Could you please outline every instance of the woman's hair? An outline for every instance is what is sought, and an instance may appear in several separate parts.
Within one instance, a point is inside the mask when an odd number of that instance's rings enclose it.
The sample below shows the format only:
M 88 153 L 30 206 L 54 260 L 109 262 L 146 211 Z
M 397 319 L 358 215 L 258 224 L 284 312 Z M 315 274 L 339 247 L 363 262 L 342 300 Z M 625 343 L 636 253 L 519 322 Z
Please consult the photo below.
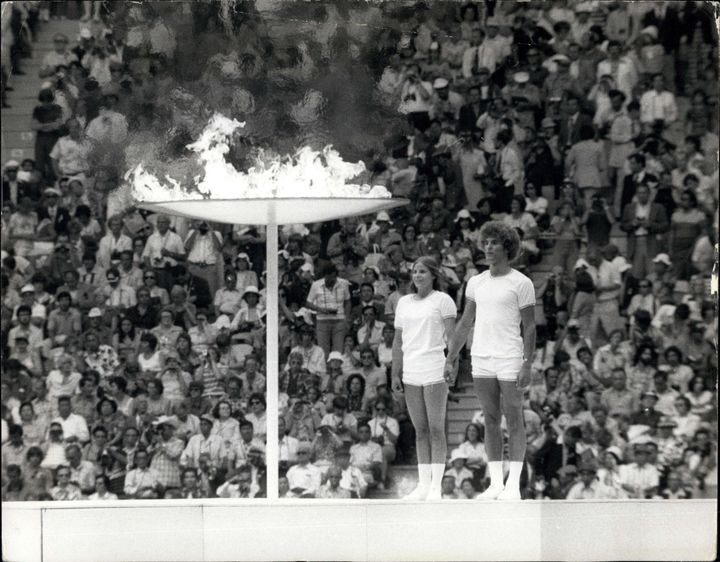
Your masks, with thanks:
M 257 393 L 252 393 L 248 399 L 248 403 L 249 403 L 256 399 L 260 401 L 265 408 L 267 407 L 267 402 L 266 404 L 265 396 L 261 393 L 259 393 L 255 392 Z
M 42 88 L 38 94 L 38 101 L 42 103 L 50 103 L 54 101 L 55 97 L 53 91 L 49 88 Z
M 466 427 L 464 434 L 464 440 L 468 442 L 468 432 L 471 427 L 473 427 L 476 429 L 478 436 L 478 441 L 484 442 L 484 428 L 479 424 L 471 422 Z
M 520 212 L 524 212 L 526 208 L 526 200 L 524 196 L 522 195 L 517 194 L 512 197 L 512 200 L 518 203 L 520 208 Z
M 432 285 L 433 289 L 437 289 L 437 283 L 439 279 L 445 279 L 445 277 L 441 270 L 437 261 L 432 256 L 421 256 L 416 259 L 412 266 L 411 271 L 419 264 L 424 266 L 430 272 L 433 277 L 433 283 Z M 418 291 L 413 282 L 410 287 L 415 291 Z
M 109 383 L 111 384 L 115 384 L 122 392 L 126 392 L 127 388 L 127 381 L 124 377 L 120 376 L 114 376 L 110 378 Z
M 676 346 L 669 346 L 669 347 L 665 349 L 664 356 L 667 361 L 667 359 L 669 354 L 673 352 L 677 354 L 679 359 L 679 362 L 682 363 L 683 361 L 683 354 L 681 350 Z
M 102 397 L 98 402 L 96 406 L 96 410 L 99 415 L 101 414 L 102 405 L 105 403 L 109 403 L 112 407 L 113 409 L 113 413 L 116 413 L 118 408 L 117 407 L 117 403 L 113 400 L 107 397 Z
M 363 395 L 365 394 L 366 381 L 365 381 L 364 377 L 357 373 L 352 373 L 348 378 L 346 382 L 346 386 L 348 394 L 350 394 L 352 381 L 356 379 L 360 381 L 361 385 L 361 390 L 360 394 Z
M 153 334 L 149 332 L 145 332 L 140 339 L 141 342 L 146 342 L 152 351 L 156 351 L 158 343 L 157 337 Z
M 153 379 L 148 380 L 147 385 L 153 384 L 157 387 L 159 396 L 160 395 L 162 395 L 164 391 L 164 384 L 163 384 L 161 379 L 157 378 L 153 378 Z
M 183 331 L 178 336 L 176 340 L 176 342 L 180 340 L 181 339 L 186 340 L 189 345 L 191 349 L 192 347 L 192 340 L 188 333 Z
M 595 131 L 593 126 L 588 124 L 580 126 L 579 136 L 580 140 L 589 140 L 595 138 Z
M 219 419 L 219 408 L 221 404 L 226 404 L 230 410 L 231 414 L 232 412 L 232 405 L 226 400 L 221 400 L 217 402 L 217 404 L 213 407 L 212 411 L 212 415 L 217 419 Z
M 489 221 L 482 226 L 480 230 L 480 239 L 485 240 L 489 238 L 497 238 L 501 243 L 510 261 L 514 260 L 518 257 L 520 250 L 520 237 L 514 228 L 499 221 Z
M 123 316 L 118 319 L 116 334 L 121 335 L 123 334 L 121 327 L 124 320 L 129 320 L 131 327 L 127 334 L 133 341 L 136 336 L 136 329 L 134 324 L 130 318 L 126 316 Z
M 633 360 L 633 365 L 637 365 L 639 362 L 641 357 L 645 350 L 650 350 L 652 355 L 650 364 L 655 367 L 657 363 L 657 351 L 654 345 L 646 344 L 642 344 L 638 346 L 638 347 Z
M 683 402 L 688 409 L 690 409 L 692 405 L 690 401 L 686 396 L 682 395 L 679 396 L 674 399 L 678 402 L 678 400 Z
M 692 377 L 688 383 L 688 387 L 691 392 L 696 382 L 701 382 L 702 386 L 702 390 L 707 390 L 707 385 L 704 377 L 697 375 L 696 375 Z

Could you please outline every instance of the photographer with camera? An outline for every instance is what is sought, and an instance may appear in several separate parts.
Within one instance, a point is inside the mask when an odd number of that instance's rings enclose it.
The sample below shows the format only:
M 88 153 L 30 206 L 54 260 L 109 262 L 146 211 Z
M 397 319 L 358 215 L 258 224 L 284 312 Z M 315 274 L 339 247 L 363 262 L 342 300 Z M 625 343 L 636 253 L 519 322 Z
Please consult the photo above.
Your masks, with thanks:
M 586 239 L 588 247 L 604 247 L 610 242 L 610 232 L 615 221 L 611 208 L 606 199 L 597 193 L 592 196 L 590 205 L 583 214 L 580 220 L 580 224 L 585 227 L 586 233 Z
M 408 121 L 413 128 L 421 132 L 425 132 L 430 125 L 430 117 L 429 113 L 432 106 L 433 85 L 429 82 L 422 80 L 421 75 L 421 67 L 416 63 L 410 63 L 401 71 L 396 92 L 399 92 L 399 96 L 401 101 L 398 111 L 403 114 L 407 115 Z

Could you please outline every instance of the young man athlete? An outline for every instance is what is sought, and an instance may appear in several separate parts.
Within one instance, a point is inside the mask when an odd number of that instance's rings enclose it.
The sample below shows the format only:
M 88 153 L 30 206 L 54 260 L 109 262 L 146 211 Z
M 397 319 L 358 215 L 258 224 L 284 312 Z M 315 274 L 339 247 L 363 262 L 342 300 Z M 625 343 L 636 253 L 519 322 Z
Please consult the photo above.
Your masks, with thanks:
M 530 368 L 535 346 L 535 323 L 534 316 L 535 294 L 531 280 L 509 265 L 519 254 L 520 242 L 518 234 L 512 227 L 492 220 L 481 227 L 480 238 L 490 269 L 468 280 L 466 291 L 466 307 L 450 344 L 445 367 L 446 374 L 452 372 L 453 363 L 466 341 L 470 329 L 475 322 L 471 352 L 473 381 L 484 414 L 486 451 L 489 459 L 490 485 L 477 499 L 520 499 L 520 475 L 523 467 L 526 445 L 523 412 L 523 394 L 530 382 Z M 503 485 L 503 441 L 501 427 L 501 415 L 505 415 L 509 434 L 509 452 L 510 468 L 507 482 Z

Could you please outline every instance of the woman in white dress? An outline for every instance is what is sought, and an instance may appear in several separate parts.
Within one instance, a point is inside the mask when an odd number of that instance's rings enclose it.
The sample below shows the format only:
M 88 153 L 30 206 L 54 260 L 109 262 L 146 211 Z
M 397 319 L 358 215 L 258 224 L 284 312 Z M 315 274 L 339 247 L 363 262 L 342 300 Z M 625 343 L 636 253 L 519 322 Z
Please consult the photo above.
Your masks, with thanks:
M 453 336 L 457 311 L 454 301 L 448 294 L 433 289 L 441 275 L 438 263 L 432 257 L 424 256 L 416 260 L 412 268 L 412 278 L 415 292 L 399 298 L 395 318 L 395 336 L 393 344 L 392 379 L 392 389 L 398 393 L 403 392 L 416 435 L 419 481 L 416 489 L 404 498 L 410 500 L 441 499 L 441 483 L 444 472 L 447 449 L 445 424 L 448 384 L 443 371 L 446 342 Z

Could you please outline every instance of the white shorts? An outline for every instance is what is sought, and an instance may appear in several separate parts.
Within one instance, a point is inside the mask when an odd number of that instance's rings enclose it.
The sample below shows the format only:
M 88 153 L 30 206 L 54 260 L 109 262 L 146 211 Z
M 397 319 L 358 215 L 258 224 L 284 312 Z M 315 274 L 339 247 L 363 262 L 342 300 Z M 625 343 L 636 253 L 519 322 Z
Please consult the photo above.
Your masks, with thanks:
M 444 365 L 443 368 L 435 369 L 431 371 L 417 372 L 403 372 L 402 379 L 403 384 L 409 384 L 415 386 L 427 386 L 440 383 L 445 382 L 444 373 Z
M 514 358 L 499 358 L 484 356 L 472 356 L 471 362 L 472 368 L 472 378 L 491 378 L 503 381 L 513 382 L 517 381 L 518 375 L 523 363 L 522 357 Z

